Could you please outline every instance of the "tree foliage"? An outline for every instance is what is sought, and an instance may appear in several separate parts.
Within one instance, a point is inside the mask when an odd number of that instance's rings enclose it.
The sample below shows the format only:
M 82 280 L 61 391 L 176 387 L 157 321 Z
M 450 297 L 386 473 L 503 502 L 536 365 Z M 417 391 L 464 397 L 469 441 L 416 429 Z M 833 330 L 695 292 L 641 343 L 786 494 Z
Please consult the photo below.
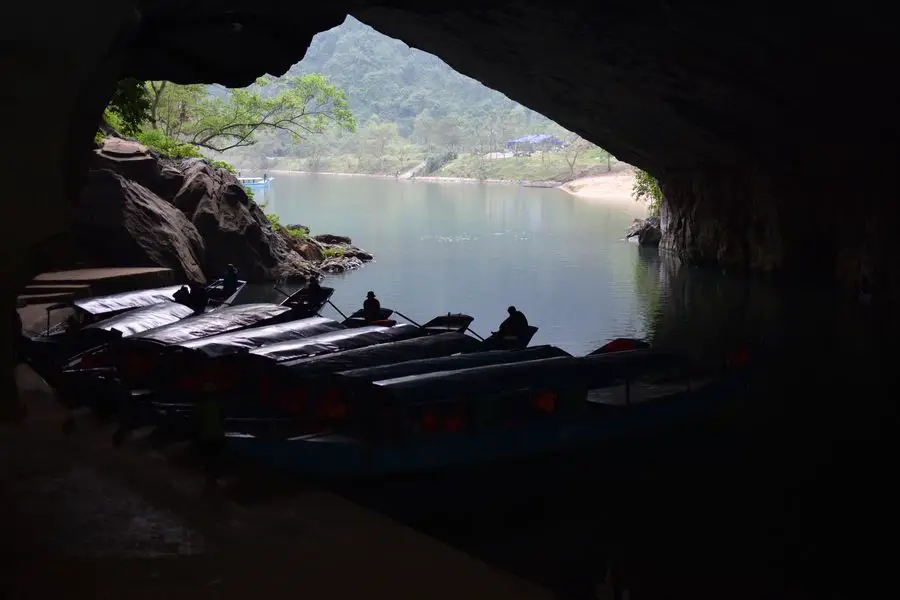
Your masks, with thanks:
M 637 201 L 649 202 L 650 215 L 654 216 L 658 216 L 664 197 L 662 191 L 656 178 L 645 171 L 641 170 L 636 170 L 634 183 L 632 190 L 632 197 Z
M 118 82 L 108 106 L 107 110 L 118 118 L 117 126 L 122 133 L 129 136 L 134 136 L 140 131 L 142 126 L 150 117 L 151 100 L 143 81 L 132 78 L 127 78 Z
M 260 134 L 284 132 L 296 143 L 310 135 L 323 133 L 331 127 L 353 132 L 356 126 L 355 119 L 350 111 L 343 91 L 317 73 L 276 79 L 268 77 L 260 78 L 254 85 L 247 88 L 228 90 L 224 96 L 208 94 L 204 85 L 182 86 L 164 82 L 149 82 L 148 87 L 151 96 L 150 121 L 153 128 L 160 130 L 167 136 L 203 148 L 219 152 L 255 144 Z

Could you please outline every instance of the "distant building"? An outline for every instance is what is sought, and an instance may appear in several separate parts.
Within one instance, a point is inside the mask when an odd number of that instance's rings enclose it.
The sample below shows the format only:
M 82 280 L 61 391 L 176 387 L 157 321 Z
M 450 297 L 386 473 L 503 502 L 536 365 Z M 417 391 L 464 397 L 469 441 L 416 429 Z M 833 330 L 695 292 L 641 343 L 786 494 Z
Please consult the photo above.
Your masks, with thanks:
M 517 154 L 522 153 L 529 154 L 537 150 L 545 150 L 563 146 L 563 142 L 557 138 L 553 136 L 545 134 L 535 134 L 524 136 L 514 140 L 510 140 L 505 143 L 506 147 Z

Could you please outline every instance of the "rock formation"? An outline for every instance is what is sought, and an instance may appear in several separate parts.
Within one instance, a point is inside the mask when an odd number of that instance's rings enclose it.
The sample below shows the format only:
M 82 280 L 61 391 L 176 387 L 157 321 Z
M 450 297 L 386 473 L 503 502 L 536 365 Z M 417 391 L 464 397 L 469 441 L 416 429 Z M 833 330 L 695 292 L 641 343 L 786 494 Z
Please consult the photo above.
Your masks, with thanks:
M 626 231 L 626 238 L 638 237 L 638 243 L 642 246 L 658 246 L 662 236 L 659 219 L 655 217 L 650 217 L 646 219 L 635 219 Z
M 371 255 L 352 245 L 349 238 L 327 234 L 319 237 L 325 242 L 297 234 L 298 230 L 278 227 L 273 229 L 267 217 L 232 174 L 201 159 L 170 160 L 158 158 L 137 142 L 108 137 L 96 152 L 88 183 L 81 195 L 75 211 L 76 239 L 101 264 L 120 266 L 165 266 L 173 269 L 181 280 L 202 281 L 220 276 L 229 263 L 237 266 L 242 276 L 251 281 L 261 281 L 310 277 L 324 271 L 344 271 L 359 267 L 363 260 L 372 260 Z
M 285 3 L 235 7 L 204 6 L 189 23 L 165 11 L 146 7 L 147 19 L 130 49 L 127 73 L 143 78 L 217 82 L 234 86 L 248 85 L 259 72 L 281 73 L 301 57 L 312 34 L 337 25 L 348 12 L 386 34 L 439 56 L 452 66 L 553 119 L 657 177 L 666 191 L 673 219 L 664 243 L 683 259 L 737 268 L 812 275 L 853 285 L 866 274 L 881 285 L 899 292 L 900 278 L 888 275 L 891 265 L 879 259 L 891 249 L 898 203 L 886 200 L 876 177 L 861 181 L 860 171 L 888 171 L 895 162 L 897 122 L 891 117 L 898 93 L 875 83 L 892 70 L 897 41 L 895 18 L 864 3 L 817 11 L 811 27 L 808 13 L 776 10 L 777 20 L 769 18 L 768 6 L 747 2 L 722 5 L 612 0 L 589 12 L 536 0 L 484 2 L 443 6 L 387 0 L 324 5 L 295 16 Z M 849 214 L 838 207 L 850 199 L 854 208 Z

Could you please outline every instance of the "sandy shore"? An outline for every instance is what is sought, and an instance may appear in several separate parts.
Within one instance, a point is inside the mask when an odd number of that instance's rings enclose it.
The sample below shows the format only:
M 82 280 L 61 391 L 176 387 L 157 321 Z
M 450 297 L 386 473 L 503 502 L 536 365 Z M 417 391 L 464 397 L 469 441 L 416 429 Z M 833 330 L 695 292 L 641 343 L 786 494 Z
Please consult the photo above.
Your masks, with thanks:
M 639 210 L 643 205 L 635 201 L 631 195 L 635 177 L 633 169 L 629 168 L 600 175 L 580 178 L 560 186 L 561 189 L 577 197 L 585 199 L 632 206 Z

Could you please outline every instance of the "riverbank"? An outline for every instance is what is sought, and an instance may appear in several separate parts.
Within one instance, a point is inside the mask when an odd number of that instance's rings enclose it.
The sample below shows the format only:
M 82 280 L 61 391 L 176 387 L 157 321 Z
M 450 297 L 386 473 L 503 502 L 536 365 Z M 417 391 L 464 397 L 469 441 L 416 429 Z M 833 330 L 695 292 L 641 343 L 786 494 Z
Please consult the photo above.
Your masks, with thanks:
M 589 200 L 607 201 L 630 205 L 640 206 L 633 199 L 631 194 L 635 178 L 633 167 L 624 163 L 615 163 L 611 171 L 578 178 L 565 183 L 553 181 L 520 181 L 504 179 L 487 179 L 441 176 L 399 177 L 394 175 L 361 173 L 319 172 L 283 169 L 270 169 L 266 173 L 279 174 L 292 174 L 371 178 L 444 183 L 480 183 L 510 185 L 520 185 L 524 187 L 556 187 L 574 196 Z
M 614 203 L 633 207 L 641 212 L 646 212 L 647 207 L 645 203 L 636 202 L 632 196 L 635 179 L 634 167 L 629 167 L 609 172 L 576 179 L 559 186 L 560 189 L 574 196 L 588 200 Z

